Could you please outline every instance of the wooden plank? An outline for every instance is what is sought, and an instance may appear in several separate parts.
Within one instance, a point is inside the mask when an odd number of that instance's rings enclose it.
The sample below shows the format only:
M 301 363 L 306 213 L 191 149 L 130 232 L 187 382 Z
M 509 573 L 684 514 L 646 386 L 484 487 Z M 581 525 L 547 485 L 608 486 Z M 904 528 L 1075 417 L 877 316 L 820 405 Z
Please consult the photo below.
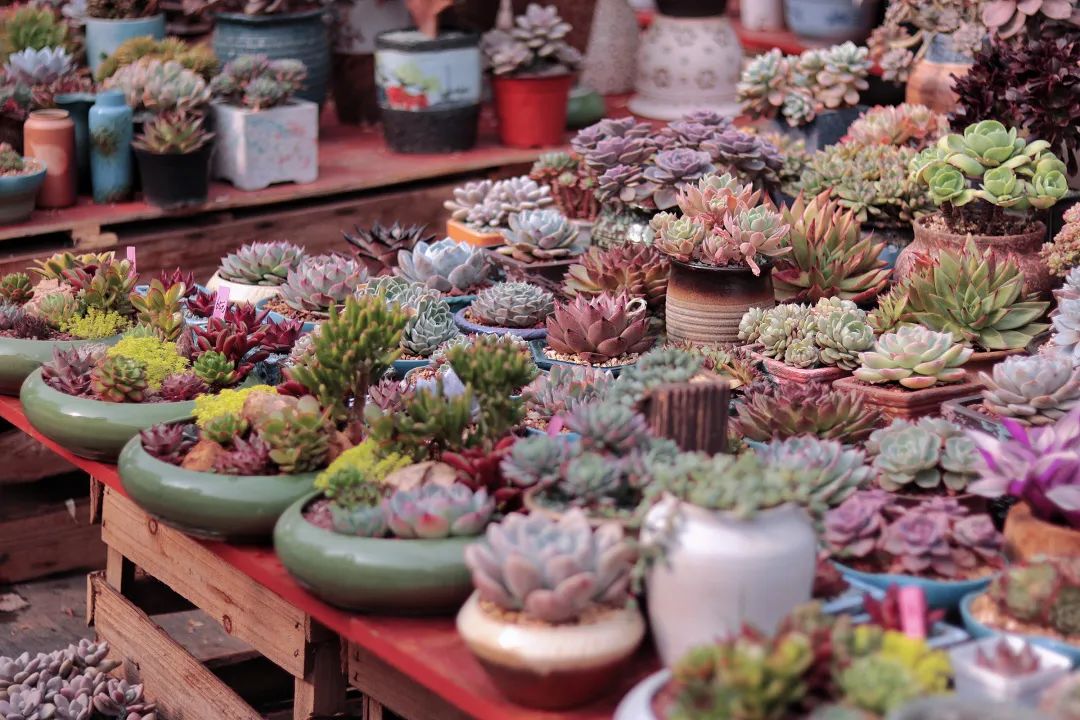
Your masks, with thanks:
M 0 471 L 0 485 L 32 482 L 62 474 L 74 472 L 75 467 L 24 433 L 16 429 L 12 429 L 0 433 L 0 457 L 5 459 Z
M 129 681 L 143 683 L 147 696 L 157 702 L 161 716 L 176 720 L 256 720 L 262 716 L 257 712 L 146 615 L 109 586 L 101 572 L 89 575 L 90 599 L 88 613 L 100 637 L 109 642 L 113 656 L 123 661 L 123 673 Z
M 347 676 L 349 684 L 363 693 L 369 699 L 374 701 L 365 710 L 365 717 L 369 720 L 382 720 L 384 708 L 407 720 L 427 720 L 435 718 L 442 720 L 465 720 L 471 717 L 413 680 L 408 676 L 393 668 L 356 643 L 349 643 L 347 649 Z
M 306 720 L 313 715 L 331 715 L 345 709 L 346 687 L 340 641 L 335 638 L 314 645 L 310 648 L 309 657 L 310 665 L 303 678 L 294 678 L 294 701 L 293 714 L 294 720 Z
M 226 632 L 246 642 L 294 677 L 304 677 L 308 666 L 307 650 L 309 641 L 323 641 L 325 631 L 314 626 L 307 615 L 226 563 L 199 542 L 158 522 L 147 515 L 131 501 L 109 488 L 105 493 L 101 535 L 108 546 L 171 588 L 220 623 Z

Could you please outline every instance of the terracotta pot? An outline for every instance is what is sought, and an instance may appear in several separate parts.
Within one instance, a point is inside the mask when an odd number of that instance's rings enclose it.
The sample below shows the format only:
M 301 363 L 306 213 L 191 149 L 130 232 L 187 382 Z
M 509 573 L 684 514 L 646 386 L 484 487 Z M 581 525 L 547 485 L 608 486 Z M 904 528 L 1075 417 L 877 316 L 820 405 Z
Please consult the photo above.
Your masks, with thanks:
M 1052 276 L 1044 260 L 1040 259 L 1039 252 L 1046 236 L 1046 227 L 1039 221 L 1031 231 L 1017 235 L 995 236 L 980 236 L 962 235 L 944 232 L 931 228 L 928 224 L 931 218 L 937 218 L 938 213 L 918 219 L 913 223 L 914 241 L 901 251 L 897 259 L 893 275 L 894 282 L 901 282 L 912 274 L 919 253 L 933 257 L 942 249 L 961 250 L 969 239 L 973 239 L 980 250 L 991 249 L 996 260 L 1003 262 L 1007 258 L 1013 259 L 1024 274 L 1024 293 L 1038 293 L 1048 296 L 1049 291 L 1058 285 L 1057 279 Z
M 975 352 L 963 366 L 968 381 L 975 382 L 981 386 L 979 379 L 979 373 L 984 372 L 992 376 L 993 367 L 1011 356 L 1022 354 L 1026 351 L 1022 349 Z
M 493 77 L 492 84 L 501 142 L 509 147 L 526 148 L 553 146 L 562 143 L 566 128 L 568 96 L 574 81 L 574 74 L 543 76 Z
M 926 54 L 912 68 L 906 86 L 905 102 L 925 105 L 940 113 L 949 114 L 955 110 L 958 98 L 952 89 L 953 76 L 962 77 L 968 73 L 973 61 L 971 57 L 953 50 L 950 36 L 941 34 L 935 34 L 926 41 L 929 43 Z
M 487 232 L 477 230 L 457 220 L 447 219 L 447 236 L 458 242 L 465 242 L 475 246 L 484 247 L 498 247 L 503 245 L 505 241 L 501 233 L 493 231 Z
M 875 385 L 864 383 L 853 377 L 836 380 L 833 384 L 834 388 L 858 394 L 862 396 L 867 404 L 878 408 L 889 419 L 899 418 L 916 419 L 925 416 L 939 414 L 941 406 L 945 401 L 978 392 L 982 388 L 979 383 L 967 381 L 957 383 L 941 384 L 919 390 L 908 390 L 896 385 Z
M 75 144 L 75 125 L 67 111 L 55 109 L 32 111 L 24 126 L 24 137 L 25 155 L 41 160 L 46 165 L 46 176 L 38 194 L 37 205 L 44 208 L 62 208 L 71 206 L 76 202 L 77 166 Z
M 747 266 L 716 267 L 672 261 L 666 301 L 666 324 L 669 338 L 675 342 L 687 341 L 716 344 L 738 342 L 738 326 L 744 314 L 751 307 L 769 308 L 775 305 L 774 292 L 771 278 L 772 264 L 762 264 L 761 275 L 754 275 Z
M 1018 502 L 1009 512 L 1005 523 L 1004 534 L 1005 543 L 1004 550 L 1008 559 L 1013 562 L 1021 562 L 1030 560 L 1040 555 L 1055 557 L 1074 558 L 1080 557 L 1080 531 L 1064 526 L 1056 525 L 1042 520 L 1034 516 L 1030 507 L 1025 502 Z
M 754 350 L 750 350 L 751 357 L 763 364 L 768 373 L 774 377 L 780 385 L 787 383 L 802 384 L 810 382 L 830 382 L 847 376 L 851 373 L 839 367 L 829 366 L 818 368 L 800 368 L 791 366 L 762 354 Z

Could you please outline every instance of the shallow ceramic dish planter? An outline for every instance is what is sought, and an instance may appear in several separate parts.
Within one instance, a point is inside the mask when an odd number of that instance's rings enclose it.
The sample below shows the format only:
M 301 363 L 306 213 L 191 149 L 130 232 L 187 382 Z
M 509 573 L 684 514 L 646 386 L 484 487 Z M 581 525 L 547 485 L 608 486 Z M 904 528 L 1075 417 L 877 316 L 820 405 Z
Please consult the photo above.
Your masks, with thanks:
M 1045 635 L 1008 633 L 983 623 L 978 618 L 978 600 L 986 596 L 986 591 L 976 591 L 966 595 L 960 604 L 960 611 L 966 631 L 974 638 L 979 639 L 989 637 L 998 637 L 1007 634 L 1022 638 L 1034 646 L 1045 648 L 1068 658 L 1074 668 L 1080 663 L 1080 646 L 1066 643 Z
M 228 288 L 229 294 L 229 301 L 239 304 L 257 304 L 261 301 L 275 297 L 280 294 L 280 285 L 273 286 L 265 285 L 250 285 L 227 280 L 221 277 L 217 270 L 206 284 L 208 291 L 215 292 L 220 288 Z
M 476 537 L 452 537 L 444 539 L 389 539 L 349 536 L 318 527 L 304 518 L 303 511 L 319 494 L 311 493 L 289 506 L 278 520 L 273 533 L 275 550 L 282 563 L 296 581 L 322 599 L 334 605 L 352 610 L 398 614 L 443 614 L 455 612 L 472 591 L 470 576 L 464 562 L 464 549 Z
M 999 642 L 1006 642 L 1015 652 L 1021 650 L 1024 640 L 1014 637 L 994 637 L 984 638 L 954 649 L 949 653 L 955 677 L 956 694 L 960 697 L 988 699 L 1001 702 L 1015 702 L 1028 706 L 1035 706 L 1046 689 L 1070 671 L 1073 662 L 1069 657 L 1042 646 L 1032 645 L 1032 649 L 1039 661 L 1037 669 L 1032 672 L 1014 676 L 1000 674 L 978 665 L 976 658 L 979 651 L 992 655 Z
M 157 424 L 189 419 L 194 409 L 194 402 L 116 403 L 68 395 L 53 389 L 43 381 L 41 370 L 37 369 L 27 377 L 21 388 L 20 397 L 26 417 L 34 427 L 46 437 L 81 457 L 106 462 L 114 462 L 127 442 L 142 430 Z
M 1005 550 L 1006 557 L 1013 562 L 1030 561 L 1041 555 L 1064 557 L 1080 557 L 1080 531 L 1068 527 L 1047 522 L 1035 516 L 1027 503 L 1019 502 L 1010 509 L 1006 518 L 1004 530 Z
M 947 401 L 942 404 L 942 415 L 946 419 L 963 426 L 994 435 L 1001 435 L 1005 432 L 1004 426 L 996 416 L 987 412 L 980 412 L 983 400 L 981 393 Z
M 0 338 L 0 394 L 18 396 L 23 383 L 30 374 L 44 363 L 53 359 L 53 351 L 94 344 L 113 345 L 120 339 L 120 335 L 100 340 L 40 340 L 13 338 Z
M 455 241 L 468 243 L 475 246 L 484 247 L 501 247 L 505 241 L 501 233 L 494 231 L 487 232 L 475 229 L 457 220 L 448 219 L 446 224 L 447 236 Z
M 980 383 L 968 381 L 936 385 L 920 390 L 908 390 L 893 384 L 875 385 L 862 382 L 853 377 L 847 377 L 834 381 L 833 388 L 861 395 L 867 404 L 878 408 L 889 418 L 917 419 L 924 416 L 938 414 L 943 402 L 977 392 L 982 388 Z
M 610 366 L 592 366 L 585 363 L 561 360 L 549 357 L 545 351 L 547 345 L 545 340 L 539 339 L 528 342 L 534 360 L 539 368 L 543 370 L 550 370 L 554 365 L 592 367 L 610 372 L 613 377 L 618 377 L 622 370 L 635 364 L 634 362 Z
M 749 353 L 754 360 L 763 364 L 767 372 L 775 378 L 779 384 L 789 383 L 802 384 L 812 382 L 830 382 L 847 376 L 851 373 L 836 366 L 827 366 L 816 368 L 798 368 L 766 356 L 750 348 Z
M 994 573 L 989 573 L 984 577 L 967 580 L 940 580 L 908 575 L 864 572 L 835 561 L 833 562 L 845 577 L 850 577 L 864 584 L 883 590 L 894 584 L 903 587 L 913 586 L 922 588 L 926 597 L 928 608 L 933 609 L 952 609 L 958 606 L 963 598 L 970 593 L 984 590 L 992 580 Z
M 269 537 L 280 514 L 300 497 L 309 493 L 317 473 L 265 476 L 238 476 L 192 471 L 155 458 L 144 450 L 140 436 L 136 435 L 126 444 L 118 460 L 119 471 L 125 491 L 146 511 L 168 525 L 195 536 L 220 540 L 245 541 L 261 540 Z
M 222 103 L 212 104 L 215 134 L 214 176 L 227 180 L 240 190 L 250 191 L 263 189 L 274 183 L 285 182 L 312 183 L 318 178 L 318 104 L 303 100 L 293 100 L 289 104 L 257 111 Z
M 455 323 L 462 332 L 479 334 L 514 335 L 525 340 L 534 340 L 546 338 L 547 332 L 546 327 L 524 328 L 513 328 L 484 325 L 474 322 L 466 318 L 467 306 L 455 311 L 454 316 Z

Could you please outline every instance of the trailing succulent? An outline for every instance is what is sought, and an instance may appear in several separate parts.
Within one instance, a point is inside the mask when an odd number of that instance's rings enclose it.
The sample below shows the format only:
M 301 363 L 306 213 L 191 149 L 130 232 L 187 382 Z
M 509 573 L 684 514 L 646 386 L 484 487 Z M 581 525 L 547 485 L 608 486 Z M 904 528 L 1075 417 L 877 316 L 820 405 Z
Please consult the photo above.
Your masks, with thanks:
M 295 244 L 283 241 L 249 243 L 223 257 L 217 273 L 224 280 L 247 285 L 278 286 L 284 284 L 290 271 L 299 265 L 305 254 L 303 249 Z
M 540 209 L 550 205 L 553 201 L 549 188 L 528 177 L 516 177 L 498 181 L 487 180 L 471 181 L 453 191 L 453 199 L 445 202 L 444 207 L 451 211 L 451 219 L 461 222 L 475 229 L 489 232 L 507 228 L 509 216 L 528 211 Z
M 961 493 L 975 479 L 978 463 L 978 455 L 974 441 L 967 436 L 963 428 L 947 420 L 927 417 L 915 422 L 897 418 L 887 427 L 874 431 L 866 442 L 866 451 L 871 456 L 878 486 L 889 492 L 922 491 L 944 491 L 948 493 Z
M 1080 602 L 1080 566 L 1075 558 L 1045 558 L 1029 562 L 1011 565 L 991 581 L 989 598 L 1004 616 L 1045 628 L 1066 638 L 1080 634 L 1080 614 L 1078 606 Z
M 631 299 L 627 294 L 613 295 L 605 293 L 593 297 L 579 296 L 568 302 L 557 304 L 546 322 L 548 346 L 556 352 L 571 356 L 586 364 L 600 365 L 646 351 L 655 344 L 656 334 L 646 310 L 645 301 L 639 298 Z
M 765 309 L 753 308 L 740 320 L 739 337 L 749 343 L 755 344 L 763 355 L 797 368 L 834 366 L 847 370 L 857 368 L 859 353 L 872 347 L 874 343 L 873 331 L 867 321 L 867 315 L 852 302 L 834 298 L 819 300 L 816 306 L 785 304 Z
M 626 292 L 631 298 L 644 298 L 652 311 L 657 312 L 664 307 L 666 296 L 670 263 L 666 256 L 650 245 L 634 243 L 604 249 L 597 247 L 590 248 L 575 264 L 570 266 L 563 282 L 563 292 L 570 297 L 581 295 L 595 296 L 604 293 L 618 294 Z
M 502 282 L 479 291 L 476 298 L 469 308 L 468 313 L 474 321 L 487 326 L 503 328 L 532 328 L 542 323 L 554 311 L 555 301 L 553 294 L 536 285 L 520 282 Z
M 1080 367 L 1075 367 L 1070 357 L 1060 354 L 1041 354 L 1030 356 L 1012 356 L 993 366 L 992 375 L 980 372 L 980 381 L 984 384 L 983 405 L 998 416 L 1014 418 L 1017 422 L 1027 425 L 1052 425 L 1071 411 L 1080 407 Z
M 822 383 L 806 383 L 784 389 L 755 387 L 735 406 L 737 414 L 732 423 L 736 434 L 753 441 L 766 442 L 775 439 L 784 439 L 801 435 L 811 435 L 824 440 L 836 440 L 850 444 L 864 441 L 881 422 L 881 412 L 865 404 L 861 396 L 831 389 Z
M 490 284 L 493 267 L 483 250 L 466 243 L 459 243 L 447 237 L 430 244 L 423 240 L 417 241 L 411 250 L 402 249 L 398 252 L 396 274 L 409 281 L 423 284 L 442 295 L 455 296 L 470 294 L 482 287 Z
M 898 383 L 901 387 L 913 390 L 926 389 L 938 383 L 964 382 L 966 374 L 962 366 L 971 357 L 973 350 L 955 342 L 950 332 L 936 332 L 917 325 L 902 327 L 893 332 L 881 335 L 874 344 L 873 349 L 859 354 L 860 366 L 853 371 L 854 377 L 862 382 L 873 384 Z

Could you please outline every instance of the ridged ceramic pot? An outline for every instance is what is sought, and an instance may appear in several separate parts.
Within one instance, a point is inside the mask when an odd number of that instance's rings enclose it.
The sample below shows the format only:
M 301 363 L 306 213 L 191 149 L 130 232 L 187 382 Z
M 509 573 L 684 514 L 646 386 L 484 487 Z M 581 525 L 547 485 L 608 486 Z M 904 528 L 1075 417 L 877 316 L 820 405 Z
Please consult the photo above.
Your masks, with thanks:
M 738 343 L 738 326 L 744 314 L 751 307 L 769 308 L 775 305 L 771 264 L 761 263 L 761 275 L 754 275 L 748 266 L 715 267 L 677 262 L 672 260 L 666 302 L 666 324 L 668 336 L 672 341 L 691 341 L 697 343 Z
M 166 29 L 165 15 L 161 13 L 150 17 L 126 19 L 85 18 L 85 40 L 87 58 L 91 73 L 95 75 L 103 60 L 112 53 L 124 42 L 132 38 L 148 36 L 159 40 L 164 38 Z
M 131 147 L 133 136 L 133 110 L 127 106 L 123 92 L 113 90 L 100 93 L 89 112 L 90 152 L 91 175 L 94 201 L 98 203 L 110 203 L 127 199 L 131 196 L 133 187 L 133 158 Z
M 46 174 L 37 196 L 37 206 L 44 208 L 63 208 L 72 206 L 76 200 L 77 171 L 76 164 L 74 123 L 66 110 L 46 109 L 31 112 L 24 126 L 24 155 L 39 160 L 45 165 Z
M 954 50 L 950 35 L 934 34 L 929 39 L 926 54 L 915 63 L 910 72 L 905 91 L 905 99 L 906 103 L 921 104 L 943 114 L 949 114 L 955 110 L 958 99 L 952 88 L 953 76 L 962 77 L 968 74 L 974 59 L 969 55 Z
M 145 510 L 166 524 L 198 537 L 236 541 L 255 541 L 269 538 L 280 515 L 299 498 L 309 494 L 317 473 L 264 476 L 239 476 L 193 471 L 154 458 L 144 450 L 140 437 L 136 435 L 128 441 L 117 462 L 124 489 Z
M 0 395 L 18 396 L 23 383 L 27 377 L 44 363 L 52 360 L 54 349 L 65 350 L 76 347 L 94 344 L 112 345 L 120 339 L 120 335 L 102 340 L 82 340 L 60 341 L 7 338 L 0 338 Z
M 113 403 L 87 398 L 71 396 L 53 389 L 44 382 L 40 368 L 30 374 L 21 386 L 20 397 L 26 417 L 39 432 L 80 457 L 106 462 L 115 462 L 126 443 L 142 430 L 156 424 L 183 420 L 191 417 L 195 402 Z

